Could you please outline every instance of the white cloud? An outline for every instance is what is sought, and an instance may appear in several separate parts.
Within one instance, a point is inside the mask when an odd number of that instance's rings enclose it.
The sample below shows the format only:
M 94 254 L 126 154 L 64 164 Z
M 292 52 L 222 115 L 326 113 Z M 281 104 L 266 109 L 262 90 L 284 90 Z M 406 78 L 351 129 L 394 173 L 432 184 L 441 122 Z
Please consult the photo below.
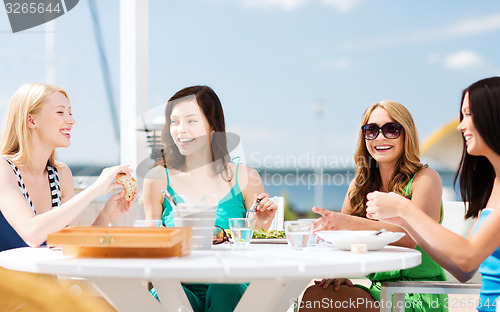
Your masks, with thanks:
M 352 42 L 348 42 L 340 46 L 337 52 L 345 53 L 354 51 L 365 50 L 371 50 L 379 48 L 385 48 L 409 44 L 433 42 L 443 41 L 467 37 L 498 30 L 500 29 L 500 14 L 493 15 L 464 20 L 445 26 L 428 29 L 420 29 L 408 33 L 396 34 L 392 34 L 387 36 Z
M 293 10 L 299 8 L 307 3 L 319 3 L 324 6 L 332 6 L 337 9 L 341 13 L 347 13 L 351 11 L 362 0 L 240 0 L 240 2 L 244 7 L 251 8 L 262 8 L 267 9 L 276 8 L 284 10 Z
M 494 30 L 500 29 L 500 14 L 492 15 L 491 16 L 474 19 L 465 20 L 460 22 L 441 29 L 437 35 L 442 37 L 449 38 L 458 38 L 460 37 L 474 35 Z
M 445 26 L 432 29 L 420 30 L 401 36 L 402 37 L 407 37 L 406 42 L 429 42 L 454 39 L 476 35 L 500 29 L 500 14 L 496 14 L 494 15 L 472 19 L 463 20 L 456 23 Z
M 457 69 L 469 67 L 474 67 L 482 64 L 483 60 L 478 54 L 472 51 L 467 50 L 463 50 L 448 55 L 444 58 L 443 62 L 446 68 Z
M 432 65 L 443 66 L 450 69 L 460 69 L 464 68 L 480 66 L 484 63 L 483 59 L 480 55 L 475 52 L 468 50 L 463 50 L 445 55 L 441 55 L 437 53 L 432 53 L 427 56 L 427 62 Z

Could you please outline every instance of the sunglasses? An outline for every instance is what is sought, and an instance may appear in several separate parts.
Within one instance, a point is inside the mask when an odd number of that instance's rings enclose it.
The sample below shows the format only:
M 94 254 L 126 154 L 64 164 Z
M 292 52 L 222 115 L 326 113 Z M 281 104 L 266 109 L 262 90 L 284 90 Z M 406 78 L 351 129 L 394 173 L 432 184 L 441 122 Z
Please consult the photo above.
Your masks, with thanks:
M 216 245 L 228 242 L 230 243 L 230 241 L 225 230 L 221 227 L 219 226 L 215 226 L 213 238 L 213 245 Z
M 385 138 L 390 139 L 396 139 L 400 137 L 401 131 L 403 128 L 401 124 L 394 122 L 384 124 L 381 128 L 376 124 L 366 124 L 361 127 L 365 140 L 373 140 L 377 138 L 381 130 Z

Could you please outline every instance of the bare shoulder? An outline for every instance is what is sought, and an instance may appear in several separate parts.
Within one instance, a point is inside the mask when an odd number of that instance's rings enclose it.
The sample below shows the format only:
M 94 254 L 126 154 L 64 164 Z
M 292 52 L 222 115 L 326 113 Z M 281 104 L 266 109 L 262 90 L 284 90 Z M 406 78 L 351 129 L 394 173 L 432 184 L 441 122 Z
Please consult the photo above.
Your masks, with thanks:
M 247 181 L 251 184 L 262 182 L 259 174 L 258 171 L 251 167 L 247 166 L 243 164 L 239 164 L 238 175 L 238 180 L 241 181 Z M 233 163 L 229 164 L 232 171 L 232 172 L 236 172 L 237 164 L 231 164 Z
M 145 176 L 145 180 L 165 180 L 166 176 L 165 168 L 162 166 L 155 166 L 148 171 Z
M 349 184 L 344 201 L 349 201 L 351 199 L 350 195 L 351 191 L 355 188 L 356 183 L 356 179 L 352 179 L 350 183 Z
M 352 179 L 350 183 L 349 182 L 348 192 L 349 192 L 355 188 L 356 183 L 356 179 Z
M 9 163 L 4 159 L 2 159 L 4 158 L 0 159 L 0 171 L 3 175 L 3 173 L 7 173 L 8 171 L 13 172 L 13 170 Z
M 64 200 L 67 200 L 73 196 L 74 192 L 74 188 L 72 172 L 70 168 L 65 164 L 61 162 L 56 162 L 55 166 L 57 170 L 59 178 L 59 181 L 61 189 L 61 194 Z
M 58 161 L 57 163 L 56 161 L 56 169 L 57 169 L 60 180 L 65 179 L 65 180 L 69 179 L 72 180 L 72 172 L 70 168 L 64 163 Z
M 355 187 L 355 179 L 352 179 L 350 183 L 344 199 L 342 206 L 341 213 L 350 215 L 352 212 L 352 208 L 350 202 L 351 197 L 350 196 L 351 192 Z
M 243 164 L 240 165 L 240 169 L 243 173 L 244 172 L 249 175 L 258 175 L 258 174 L 257 170 L 251 167 L 247 166 Z
M 419 200 L 419 198 L 427 202 L 431 201 L 432 202 L 431 198 L 436 201 L 440 201 L 442 194 L 442 182 L 440 177 L 438 173 L 434 170 L 430 168 L 422 168 L 417 174 L 413 182 L 411 187 L 411 191 L 413 195 L 412 200 Z
M 8 219 L 7 214 L 9 214 L 13 217 L 17 218 L 18 214 L 23 213 L 30 213 L 25 211 L 31 211 L 19 188 L 18 179 L 13 169 L 8 162 L 0 158 L 0 210 Z
M 236 173 L 236 169 L 238 168 L 237 173 L 238 171 L 237 181 L 244 195 L 245 199 L 253 199 L 253 195 L 262 193 L 264 190 L 263 184 L 259 174 L 257 170 L 248 166 L 241 164 L 232 164 L 232 163 L 228 165 L 232 172 Z
M 17 178 L 12 168 L 8 162 L 2 159 L 0 159 L 0 186 L 4 185 L 2 186 L 13 184 L 17 184 Z
M 163 196 L 160 191 L 167 188 L 167 176 L 165 168 L 162 166 L 155 166 L 147 172 L 143 182 L 142 191 L 144 210 L 147 217 L 152 218 L 161 218 L 161 209 L 163 200 Z
M 161 194 L 157 190 L 165 189 L 167 186 L 167 175 L 164 166 L 155 166 L 148 171 L 145 176 L 143 184 L 143 193 L 146 197 L 149 194 Z
M 420 170 L 415 177 L 413 184 L 431 184 L 431 186 L 433 186 L 437 184 L 441 185 L 441 179 L 439 174 L 434 169 L 430 168 L 427 167 Z

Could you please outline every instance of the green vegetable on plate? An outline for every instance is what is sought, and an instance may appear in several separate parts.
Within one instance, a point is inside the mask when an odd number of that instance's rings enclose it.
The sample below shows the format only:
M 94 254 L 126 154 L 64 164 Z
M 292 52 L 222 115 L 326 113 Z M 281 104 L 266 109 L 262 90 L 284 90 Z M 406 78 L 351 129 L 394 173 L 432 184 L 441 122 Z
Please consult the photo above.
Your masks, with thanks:
M 253 234 L 253 238 L 265 239 L 266 238 L 285 238 L 285 232 L 283 231 L 272 230 L 268 231 L 261 229 L 257 229 L 259 230 L 255 230 Z M 231 233 L 229 229 L 226 229 L 225 231 L 229 238 L 231 237 Z

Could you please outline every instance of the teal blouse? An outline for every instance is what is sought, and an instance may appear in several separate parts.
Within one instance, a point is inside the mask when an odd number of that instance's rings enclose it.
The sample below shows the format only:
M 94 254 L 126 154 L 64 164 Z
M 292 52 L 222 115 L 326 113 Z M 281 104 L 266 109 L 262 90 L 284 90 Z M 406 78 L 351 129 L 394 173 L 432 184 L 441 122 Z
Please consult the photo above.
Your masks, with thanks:
M 500 297 L 500 246 L 491 255 L 487 257 L 479 267 L 479 272 L 482 275 L 480 297 L 479 305 L 477 307 L 477 311 L 496 311 L 496 306 L 500 304 L 499 295 Z M 486 208 L 481 211 L 479 220 L 474 230 L 474 235 L 476 232 L 493 210 L 490 208 Z
M 229 218 L 244 218 L 246 215 L 246 209 L 244 205 L 244 198 L 238 182 L 238 178 L 239 162 L 236 169 L 236 183 L 231 189 L 218 203 L 216 219 L 215 224 L 225 229 L 229 229 Z M 174 218 L 172 208 L 169 202 L 164 198 L 162 204 L 163 210 L 162 219 L 165 226 L 174 227 Z M 166 167 L 165 170 L 167 177 L 167 189 L 173 196 L 180 195 L 171 188 L 169 181 L 169 176 Z M 175 199 L 179 202 L 184 202 L 180 196 L 176 196 Z

